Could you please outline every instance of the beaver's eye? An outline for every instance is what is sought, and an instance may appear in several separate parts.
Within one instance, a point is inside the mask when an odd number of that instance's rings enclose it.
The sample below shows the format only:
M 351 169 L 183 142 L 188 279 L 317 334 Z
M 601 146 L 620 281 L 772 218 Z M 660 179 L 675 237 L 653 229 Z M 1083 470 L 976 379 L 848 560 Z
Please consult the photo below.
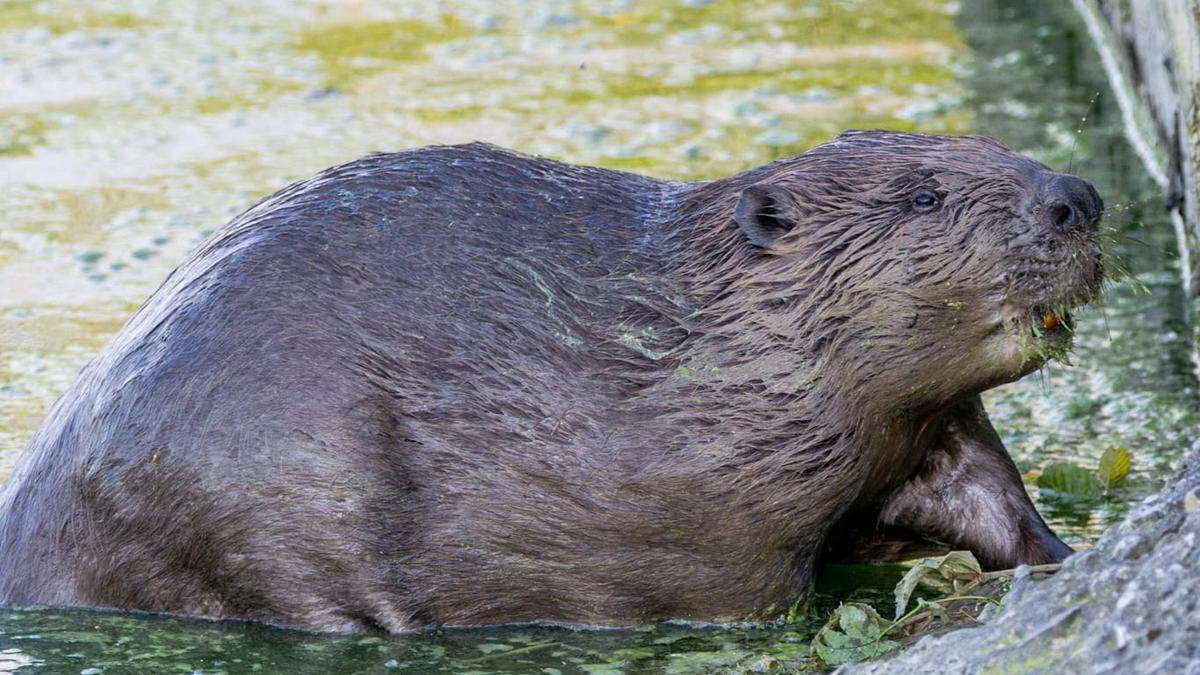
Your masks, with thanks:
M 914 195 L 912 203 L 916 210 L 927 212 L 937 209 L 940 205 L 940 199 L 936 194 L 928 190 L 920 190 Z

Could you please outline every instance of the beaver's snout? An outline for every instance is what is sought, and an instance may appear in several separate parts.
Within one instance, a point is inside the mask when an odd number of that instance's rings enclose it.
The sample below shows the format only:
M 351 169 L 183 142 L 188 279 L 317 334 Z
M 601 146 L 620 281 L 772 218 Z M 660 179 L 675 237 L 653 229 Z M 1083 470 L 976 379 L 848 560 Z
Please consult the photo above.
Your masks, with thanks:
M 1032 224 L 1023 240 L 1018 240 L 1018 248 L 1024 258 L 1018 267 L 1043 277 L 1049 284 L 1048 292 L 1037 299 L 1054 304 L 1073 304 L 1095 294 L 1104 275 L 1097 235 L 1104 207 L 1101 197 L 1090 183 L 1075 176 L 1044 171 L 1038 175 L 1031 208 Z
M 1104 208 L 1102 199 L 1090 183 L 1074 176 L 1046 171 L 1038 174 L 1031 207 L 1032 225 L 1026 232 L 1026 236 L 1015 241 L 1017 256 L 1007 276 L 1009 282 L 1004 320 L 1022 340 L 1031 338 L 1040 343 L 1056 343 L 1065 349 L 1070 343 L 1074 323 L 1069 310 L 1096 297 L 1100 290 L 1104 269 L 1097 233 Z
M 1093 232 L 1097 229 L 1100 217 L 1103 211 L 1103 202 L 1096 190 L 1090 183 L 1074 176 L 1062 174 L 1046 173 L 1042 182 L 1040 199 L 1034 211 L 1040 225 L 1057 233 L 1064 234 L 1076 232 Z

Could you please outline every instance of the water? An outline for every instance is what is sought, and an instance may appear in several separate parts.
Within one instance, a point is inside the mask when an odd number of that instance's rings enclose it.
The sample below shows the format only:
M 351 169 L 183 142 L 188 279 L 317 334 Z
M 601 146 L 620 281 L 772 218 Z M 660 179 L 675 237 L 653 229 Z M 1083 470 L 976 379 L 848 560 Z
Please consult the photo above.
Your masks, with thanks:
M 735 2 L 731 0 L 540 2 L 351 2 L 190 3 L 122 0 L 87 9 L 66 1 L 0 1 L 0 240 L 0 480 L 4 479 L 49 406 L 80 369 L 196 243 L 258 197 L 327 166 L 373 151 L 479 139 L 554 157 L 684 179 L 724 175 L 802 150 L 848 126 L 993 135 L 1061 170 L 1071 170 L 1094 181 L 1110 206 L 1111 251 L 1130 275 L 1111 286 L 1104 307 L 1080 313 L 1073 368 L 1056 367 L 987 395 L 987 405 L 1022 470 L 1033 472 L 1053 459 L 1093 466 L 1107 446 L 1127 446 L 1135 459 L 1130 483 L 1103 501 L 1040 501 L 1053 527 L 1073 544 L 1087 546 L 1132 503 L 1156 489 L 1197 440 L 1196 397 L 1170 232 L 1159 207 L 1162 199 L 1123 140 L 1117 111 L 1083 31 L 1065 0 Z M 778 662 L 804 668 L 810 632 L 840 600 L 871 601 L 886 615 L 898 568 L 849 566 L 825 574 L 809 617 L 789 626 L 708 628 L 668 625 L 629 632 L 522 627 L 391 638 L 309 636 L 264 628 L 80 611 L 0 610 L 0 670 L 144 672 L 539 672 L 702 672 Z

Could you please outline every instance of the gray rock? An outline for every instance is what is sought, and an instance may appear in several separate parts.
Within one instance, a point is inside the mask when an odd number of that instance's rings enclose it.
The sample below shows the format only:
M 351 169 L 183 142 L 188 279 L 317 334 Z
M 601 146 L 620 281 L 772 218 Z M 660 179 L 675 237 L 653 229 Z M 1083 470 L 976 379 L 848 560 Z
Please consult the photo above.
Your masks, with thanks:
M 1200 452 L 1193 454 L 1182 474 L 1158 495 L 1135 507 L 1123 521 L 1109 530 L 1093 549 L 1072 556 L 1055 576 L 1042 580 L 1019 574 L 1001 609 L 979 626 L 924 639 L 889 660 L 843 667 L 837 673 L 927 673 L 935 663 L 937 672 L 1068 673 L 1200 673 Z

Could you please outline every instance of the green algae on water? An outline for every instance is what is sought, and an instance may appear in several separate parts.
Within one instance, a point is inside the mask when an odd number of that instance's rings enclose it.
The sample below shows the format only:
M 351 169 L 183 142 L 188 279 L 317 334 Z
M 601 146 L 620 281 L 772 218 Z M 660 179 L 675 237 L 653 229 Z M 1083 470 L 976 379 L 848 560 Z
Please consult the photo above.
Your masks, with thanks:
M 426 60 L 428 46 L 469 35 L 461 20 L 451 15 L 444 15 L 439 23 L 428 23 L 412 20 L 399 20 L 340 23 L 310 26 L 302 30 L 294 45 L 297 49 L 317 54 L 322 61 L 328 86 L 346 86 L 359 77 L 382 70 L 393 64 Z

